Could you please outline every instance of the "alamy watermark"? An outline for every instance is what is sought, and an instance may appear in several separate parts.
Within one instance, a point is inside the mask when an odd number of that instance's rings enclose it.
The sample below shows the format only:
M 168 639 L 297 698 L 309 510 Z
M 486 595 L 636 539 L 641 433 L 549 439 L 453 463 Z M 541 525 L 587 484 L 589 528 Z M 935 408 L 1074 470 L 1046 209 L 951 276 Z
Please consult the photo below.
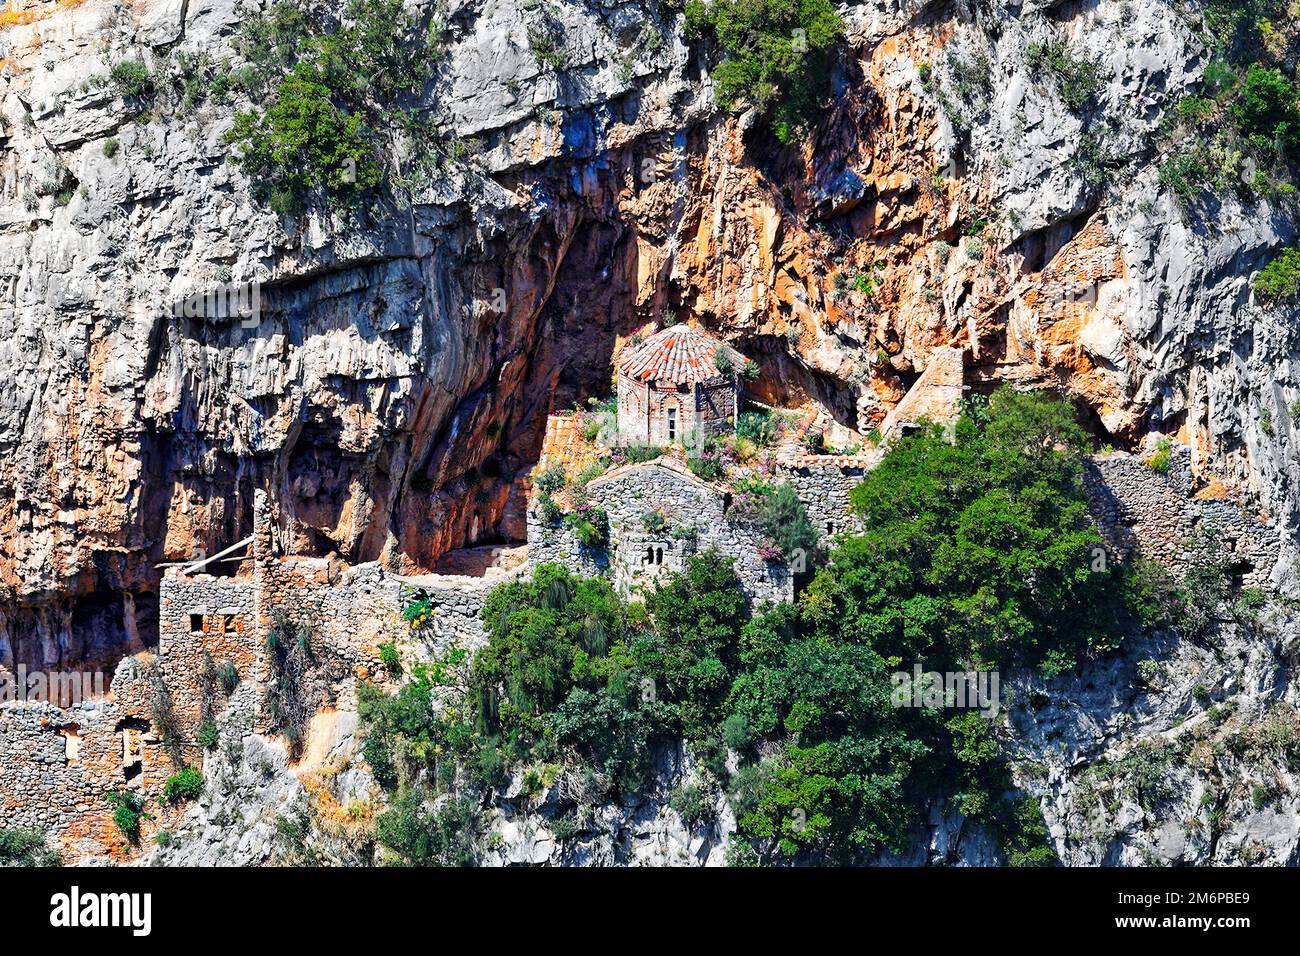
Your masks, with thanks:
M 15 673 L 0 669 L 0 704 L 11 703 L 47 703 L 66 708 L 78 706 L 84 702 L 100 700 L 105 697 L 109 681 L 103 671 L 78 672 L 29 671 L 25 664 L 19 664 Z
M 911 672 L 899 671 L 891 675 L 891 703 L 895 708 L 909 707 L 931 709 L 953 709 L 976 710 L 985 718 L 994 719 L 1000 711 L 1000 676 L 998 671 L 979 671 L 973 670 L 950 672 L 923 671 L 920 664 L 915 663 Z

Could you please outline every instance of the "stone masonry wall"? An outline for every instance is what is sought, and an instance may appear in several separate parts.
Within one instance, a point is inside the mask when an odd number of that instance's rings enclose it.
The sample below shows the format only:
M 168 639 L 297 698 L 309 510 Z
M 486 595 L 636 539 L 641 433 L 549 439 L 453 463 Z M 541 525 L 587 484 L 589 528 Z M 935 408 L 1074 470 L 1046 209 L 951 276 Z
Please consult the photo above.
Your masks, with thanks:
M 206 755 L 196 738 L 202 721 L 214 720 L 223 742 L 234 742 L 253 732 L 269 733 L 264 697 L 271 677 L 266 640 L 272 629 L 306 628 L 312 653 L 304 695 L 311 713 L 324 706 L 355 707 L 357 681 L 393 682 L 380 664 L 379 645 L 397 643 L 407 659 L 430 660 L 453 642 L 473 649 L 485 641 L 480 612 L 488 591 L 509 576 L 474 578 L 447 574 L 401 579 L 374 562 L 353 567 L 328 559 L 276 557 L 264 510 L 260 509 L 253 560 L 241 576 L 226 577 L 169 568 L 161 581 L 158 655 L 144 654 L 121 661 L 106 697 L 63 709 L 46 703 L 0 704 L 0 814 L 6 826 L 40 828 L 56 838 L 72 860 L 95 855 L 127 860 L 135 851 L 112 821 L 111 791 L 133 790 L 145 798 L 152 818 L 143 823 L 142 843 L 184 810 L 160 806 L 158 799 L 167 777 L 184 765 L 202 766 Z M 431 598 L 435 611 L 431 626 L 414 631 L 401 617 L 404 605 L 418 594 Z M 161 693 L 169 703 L 178 732 L 165 742 L 154 720 L 156 698 Z M 214 668 L 233 663 L 239 682 L 227 696 L 213 679 Z
M 1281 542 L 1279 527 L 1246 503 L 1194 493 L 1189 450 L 1179 443 L 1170 443 L 1167 472 L 1158 472 L 1146 461 L 1156 449 L 1151 445 L 1144 456 L 1117 453 L 1092 459 L 1084 476 L 1093 516 L 1107 544 L 1122 558 L 1136 548 L 1178 572 L 1185 571 L 1196 554 L 1186 545 L 1196 532 L 1213 530 L 1239 587 L 1269 587 L 1278 562 Z
M 610 543 L 606 549 L 583 548 L 565 526 L 546 527 L 533 508 L 529 518 L 529 560 L 532 565 L 554 561 L 587 576 L 612 573 L 617 588 L 627 593 L 651 585 L 660 575 L 683 568 L 689 555 L 712 547 L 733 560 L 745 592 L 755 601 L 792 601 L 793 579 L 784 563 L 764 561 L 759 553 L 760 536 L 727 520 L 723 493 L 680 468 L 660 461 L 624 466 L 587 484 L 588 499 L 605 510 L 610 522 Z M 666 518 L 669 527 L 662 535 L 647 532 L 643 516 L 656 510 Z
M 781 477 L 790 482 L 808 514 L 810 520 L 825 540 L 829 535 L 860 532 L 862 528 L 860 520 L 852 510 L 849 496 L 852 489 L 862 480 L 866 468 L 859 464 L 841 465 L 832 461 L 824 464 L 816 463 L 793 465 L 779 465 L 778 472 Z
M 497 586 L 527 571 L 529 566 L 525 563 L 512 574 L 482 578 L 460 575 L 429 575 L 399 579 L 410 591 L 411 595 L 427 597 L 433 605 L 434 615 L 432 624 L 420 638 L 419 646 L 415 648 L 417 658 L 433 657 L 452 645 L 476 650 L 486 644 L 487 638 L 482 619 L 482 609 L 488 593 Z
M 160 636 L 158 654 L 164 678 L 183 737 L 193 742 L 204 719 L 214 719 L 219 712 L 230 711 L 221 729 L 242 734 L 252 731 L 254 699 L 250 682 L 258 678 L 257 665 L 261 643 L 256 630 L 256 583 L 249 577 L 216 577 L 208 574 L 186 575 L 178 567 L 167 570 L 160 587 L 159 614 Z M 240 682 L 229 700 L 223 698 L 211 676 L 215 666 L 233 664 Z
M 113 822 L 109 793 L 131 791 L 146 799 L 151 817 L 143 823 L 144 838 L 168 825 L 180 811 L 157 802 L 166 778 L 179 766 L 150 726 L 153 655 L 143 654 L 121 660 L 114 674 L 109 695 L 64 708 L 45 703 L 11 702 L 0 705 L 0 819 L 6 827 L 39 829 L 50 835 L 72 859 L 87 855 L 126 860 L 134 849 Z

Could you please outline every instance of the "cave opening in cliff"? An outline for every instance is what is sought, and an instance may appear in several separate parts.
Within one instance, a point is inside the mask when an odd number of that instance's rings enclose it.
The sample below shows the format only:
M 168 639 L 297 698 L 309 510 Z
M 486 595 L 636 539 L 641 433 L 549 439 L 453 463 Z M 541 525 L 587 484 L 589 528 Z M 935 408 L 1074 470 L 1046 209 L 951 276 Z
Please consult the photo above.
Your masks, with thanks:
M 1108 429 L 1101 417 L 1094 408 L 1082 399 L 1075 398 L 1074 403 L 1076 421 L 1093 440 L 1096 448 L 1111 447 L 1124 447 L 1126 443 L 1123 436 L 1117 434 Z M 1063 397 L 1070 398 L 1068 393 Z

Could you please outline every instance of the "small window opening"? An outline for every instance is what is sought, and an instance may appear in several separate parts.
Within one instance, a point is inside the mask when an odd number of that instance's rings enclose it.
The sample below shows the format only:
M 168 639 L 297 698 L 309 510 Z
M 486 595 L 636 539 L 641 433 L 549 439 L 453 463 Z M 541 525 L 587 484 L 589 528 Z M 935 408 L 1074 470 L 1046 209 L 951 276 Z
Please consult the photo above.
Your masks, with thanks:
M 204 620 L 202 614 L 189 614 L 189 624 L 191 633 L 202 633 Z

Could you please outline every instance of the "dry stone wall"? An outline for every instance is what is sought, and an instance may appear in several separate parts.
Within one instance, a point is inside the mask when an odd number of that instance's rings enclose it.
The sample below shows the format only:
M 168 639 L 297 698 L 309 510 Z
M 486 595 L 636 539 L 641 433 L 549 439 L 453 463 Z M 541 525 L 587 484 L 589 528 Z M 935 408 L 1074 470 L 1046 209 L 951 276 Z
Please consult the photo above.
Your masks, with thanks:
M 532 565 L 555 561 L 584 576 L 611 573 L 616 587 L 627 593 L 646 588 L 665 573 L 683 569 L 689 555 L 713 548 L 732 560 L 747 595 L 754 601 L 792 601 L 794 580 L 784 563 L 766 561 L 759 555 L 760 536 L 727 520 L 725 493 L 675 466 L 657 461 L 624 466 L 588 483 L 587 498 L 605 511 L 609 519 L 609 546 L 600 549 L 583 546 L 566 526 L 548 526 L 533 507 L 529 516 L 529 558 Z M 647 529 L 645 517 L 656 512 L 665 520 L 662 531 Z
M 823 463 L 810 462 L 805 458 L 806 463 L 779 467 L 779 474 L 792 485 L 798 497 L 803 504 L 813 525 L 825 539 L 835 534 L 860 532 L 862 528 L 860 520 L 852 510 L 849 496 L 852 489 L 862 480 L 867 468 L 861 464 L 841 464 L 833 460 Z
M 1143 457 L 1120 452 L 1098 457 L 1091 461 L 1085 475 L 1091 510 L 1106 543 L 1122 558 L 1136 548 L 1146 555 L 1182 573 L 1200 554 L 1190 543 L 1200 532 L 1212 532 L 1238 587 L 1271 587 L 1280 571 L 1281 531 L 1276 523 L 1245 502 L 1201 493 L 1194 495 L 1190 450 L 1176 441 L 1168 445 L 1168 469 L 1161 472 L 1148 462 L 1160 450 L 1151 444 Z

